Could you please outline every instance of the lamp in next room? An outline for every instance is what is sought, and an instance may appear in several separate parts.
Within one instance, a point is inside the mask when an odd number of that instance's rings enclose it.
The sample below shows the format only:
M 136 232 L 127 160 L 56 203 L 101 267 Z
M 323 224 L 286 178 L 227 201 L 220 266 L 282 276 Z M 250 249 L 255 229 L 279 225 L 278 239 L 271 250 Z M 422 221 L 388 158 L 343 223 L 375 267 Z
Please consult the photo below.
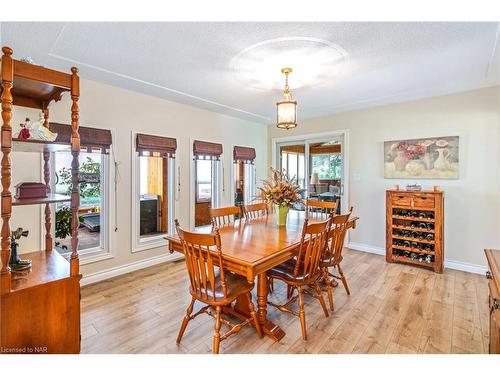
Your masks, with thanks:
M 310 184 L 313 185 L 314 189 L 315 194 L 317 191 L 316 185 L 319 184 L 319 178 L 318 173 L 314 172 L 316 173 L 312 173 L 310 180 Z

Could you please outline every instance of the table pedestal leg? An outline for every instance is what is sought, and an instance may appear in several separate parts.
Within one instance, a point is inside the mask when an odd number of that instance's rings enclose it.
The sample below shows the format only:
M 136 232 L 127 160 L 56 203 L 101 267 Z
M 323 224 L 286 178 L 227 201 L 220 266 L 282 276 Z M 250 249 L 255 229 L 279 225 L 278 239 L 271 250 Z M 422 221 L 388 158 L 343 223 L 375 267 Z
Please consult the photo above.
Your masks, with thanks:
M 257 294 L 257 317 L 263 333 L 276 341 L 280 340 L 285 336 L 285 332 L 277 325 L 267 319 L 267 295 L 268 290 L 266 272 L 258 275 Z M 236 301 L 233 308 L 226 307 L 224 309 L 227 313 L 246 318 L 250 317 L 250 309 L 246 298 L 242 294 Z
M 267 277 L 265 272 L 258 275 L 257 296 L 257 301 L 258 307 L 257 314 L 258 320 L 261 326 L 263 333 L 271 338 L 276 341 L 280 341 L 285 335 L 285 332 L 278 326 L 269 320 L 267 320 L 267 298 L 268 292 Z

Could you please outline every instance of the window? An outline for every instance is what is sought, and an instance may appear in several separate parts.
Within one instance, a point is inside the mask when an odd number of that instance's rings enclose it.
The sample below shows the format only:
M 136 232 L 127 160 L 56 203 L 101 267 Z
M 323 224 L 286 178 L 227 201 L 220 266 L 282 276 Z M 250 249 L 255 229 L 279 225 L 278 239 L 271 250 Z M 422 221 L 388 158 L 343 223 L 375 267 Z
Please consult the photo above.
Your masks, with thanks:
M 204 160 L 198 159 L 195 161 L 196 177 L 196 203 L 210 202 L 212 197 L 212 160 Z
M 150 249 L 162 245 L 164 234 L 173 232 L 173 203 L 174 199 L 173 195 L 174 173 L 174 157 L 177 145 L 176 139 L 172 138 L 142 134 L 132 134 L 135 138 L 136 150 L 133 154 L 133 170 L 135 182 L 132 188 L 132 192 L 134 200 L 133 208 L 134 228 L 132 234 L 134 246 L 132 252 Z
M 109 156 L 105 154 L 84 152 L 80 152 L 79 158 L 80 166 L 80 204 L 78 215 L 80 223 L 79 230 L 79 251 L 102 249 L 106 247 L 105 216 L 107 214 L 106 193 L 108 186 L 108 181 L 106 174 Z M 72 213 L 70 207 L 70 202 L 58 202 L 55 206 L 55 247 L 62 254 L 71 253 L 71 221 Z M 53 189 L 58 194 L 70 196 L 72 187 L 71 180 L 71 169 L 72 155 L 68 152 L 59 152 L 51 154 L 54 161 L 56 177 Z
M 282 151 L 281 155 L 282 157 L 282 170 L 286 171 L 289 177 L 295 181 L 301 188 L 305 188 L 305 157 L 303 153 L 298 153 Z
M 341 179 L 342 153 L 333 153 L 331 154 L 322 154 L 312 155 L 312 173 L 317 173 L 320 180 L 324 180 Z
M 222 144 L 196 140 L 193 142 L 194 196 L 195 202 L 193 216 L 195 227 L 211 224 L 211 218 L 210 209 L 219 207 L 219 201 L 220 193 L 224 191 L 223 178 L 219 178 L 222 169 L 220 158 L 223 151 Z
M 167 232 L 168 224 L 167 200 L 168 188 L 167 180 L 168 172 L 167 159 L 159 156 L 140 155 L 139 158 L 139 207 L 139 234 L 141 239 L 161 234 Z
M 239 146 L 235 146 L 233 149 L 234 177 L 234 205 L 239 206 L 250 203 L 254 200 L 255 194 L 254 161 L 256 157 L 256 153 L 255 148 Z

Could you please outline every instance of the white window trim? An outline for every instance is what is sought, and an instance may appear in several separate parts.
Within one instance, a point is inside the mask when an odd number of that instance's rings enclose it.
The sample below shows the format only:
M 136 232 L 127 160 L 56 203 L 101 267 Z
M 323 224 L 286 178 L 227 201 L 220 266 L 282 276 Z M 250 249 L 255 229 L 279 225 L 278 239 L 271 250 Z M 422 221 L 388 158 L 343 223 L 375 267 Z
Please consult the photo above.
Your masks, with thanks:
M 176 158 L 168 158 L 167 171 L 167 216 L 167 233 L 163 233 L 153 236 L 141 239 L 139 234 L 140 222 L 140 202 L 138 198 L 140 189 L 139 166 L 140 161 L 136 149 L 136 137 L 139 131 L 131 131 L 132 140 L 131 161 L 132 174 L 131 199 L 132 203 L 131 238 L 132 247 L 131 252 L 135 253 L 165 246 L 166 244 L 164 237 L 170 235 L 174 235 L 174 221 L 176 196 L 175 183 Z M 164 136 L 166 135 L 155 134 L 148 132 L 149 135 Z
M 116 156 L 112 145 L 103 167 L 102 175 L 104 180 L 103 182 L 104 190 L 103 206 L 100 211 L 105 213 L 103 229 L 104 241 L 103 247 L 97 247 L 78 250 L 80 265 L 88 264 L 108 259 L 115 258 L 115 233 L 113 229 L 116 225 L 115 208 L 115 192 L 114 188 L 115 168 L 114 162 L 112 162 Z M 45 242 L 45 226 L 44 205 L 40 206 L 41 237 L 40 241 L 41 247 Z M 51 179 L 51 188 L 53 188 L 55 183 L 54 172 L 55 174 L 55 162 L 54 153 L 51 153 L 50 163 Z M 55 243 L 55 204 L 51 204 L 51 222 L 52 220 L 51 232 Z M 112 139 L 115 140 L 115 129 L 109 129 L 112 135 Z M 41 158 L 42 171 L 43 169 L 43 158 Z

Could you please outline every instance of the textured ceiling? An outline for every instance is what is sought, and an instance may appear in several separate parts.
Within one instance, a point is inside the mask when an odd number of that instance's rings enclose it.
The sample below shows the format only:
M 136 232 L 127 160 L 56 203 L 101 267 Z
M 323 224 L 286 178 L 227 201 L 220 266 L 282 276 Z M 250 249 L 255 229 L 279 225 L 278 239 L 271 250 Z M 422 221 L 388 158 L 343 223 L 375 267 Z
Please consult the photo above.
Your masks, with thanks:
M 463 91 L 500 84 L 500 66 L 499 23 L 368 23 L 364 22 L 302 23 L 36 23 L 14 23 L 6 22 L 1 24 L 1 44 L 13 47 L 16 58 L 30 56 L 39 64 L 68 71 L 71 65 L 79 66 L 81 78 L 98 81 L 257 122 L 272 123 L 274 119 L 275 103 L 281 96 L 281 90 L 274 88 L 267 89 L 247 83 L 231 62 L 245 49 L 271 39 L 298 37 L 323 40 L 341 48 L 347 55 L 342 68 L 336 70 L 334 65 L 325 79 L 293 90 L 294 97 L 299 103 L 299 120 L 349 110 Z M 294 51 L 290 56 L 290 66 L 305 56 L 293 56 Z M 294 73 L 297 81 L 301 80 L 300 72 L 293 72 L 290 78 L 293 87 Z M 258 55 L 259 59 L 272 61 L 272 56 Z M 273 85 L 282 78 L 278 69 Z M 272 49 L 264 52 L 272 55 Z

